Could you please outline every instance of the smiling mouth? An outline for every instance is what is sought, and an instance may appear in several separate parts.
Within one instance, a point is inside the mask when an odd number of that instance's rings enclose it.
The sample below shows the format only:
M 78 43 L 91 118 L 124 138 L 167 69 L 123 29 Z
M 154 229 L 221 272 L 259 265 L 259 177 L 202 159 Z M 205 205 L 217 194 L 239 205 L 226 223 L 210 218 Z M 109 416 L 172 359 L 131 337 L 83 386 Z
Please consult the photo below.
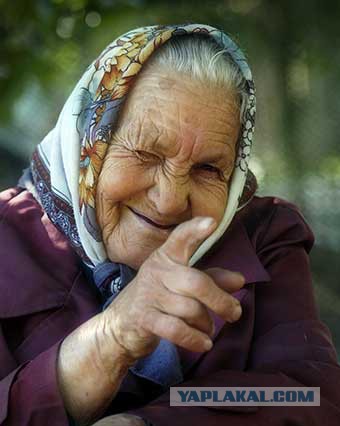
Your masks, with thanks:
M 168 225 L 164 225 L 156 223 L 149 218 L 145 216 L 131 208 L 132 207 L 127 206 L 133 213 L 146 222 L 154 226 L 155 227 L 162 229 L 170 230 L 174 229 L 177 225 L 178 224 Z

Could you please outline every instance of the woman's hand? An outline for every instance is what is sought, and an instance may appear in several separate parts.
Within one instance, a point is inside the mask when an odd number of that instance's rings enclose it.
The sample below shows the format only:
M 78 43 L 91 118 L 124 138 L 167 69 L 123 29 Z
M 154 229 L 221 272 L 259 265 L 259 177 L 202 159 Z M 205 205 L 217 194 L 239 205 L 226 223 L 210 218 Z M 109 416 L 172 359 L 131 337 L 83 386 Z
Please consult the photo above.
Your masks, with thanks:
M 188 266 L 189 259 L 200 243 L 210 235 L 217 225 L 208 218 L 197 217 L 176 227 L 165 243 L 150 256 L 143 264 L 134 280 L 120 293 L 103 313 L 103 326 L 108 336 L 112 336 L 130 358 L 137 359 L 151 353 L 157 346 L 160 338 L 164 338 L 191 351 L 208 351 L 212 345 L 211 337 L 214 331 L 214 323 L 207 308 L 212 310 L 229 322 L 237 321 L 241 314 L 241 308 L 237 299 L 228 294 L 244 286 L 244 277 L 240 274 L 218 268 L 214 268 L 203 272 Z
M 79 425 L 87 425 L 98 419 L 109 405 L 119 388 L 130 366 L 139 358 L 151 353 L 156 347 L 161 337 L 165 338 L 180 346 L 192 351 L 207 351 L 213 346 L 210 337 L 213 333 L 214 324 L 207 310 L 209 308 L 230 322 L 237 320 L 241 313 L 239 302 L 228 293 L 238 290 L 245 283 L 242 275 L 218 268 L 214 268 L 203 272 L 188 266 L 188 262 L 192 254 L 203 240 L 214 231 L 215 224 L 197 217 L 176 227 L 165 243 L 144 262 L 134 280 L 124 288 L 105 311 L 91 318 L 80 326 L 64 339 L 59 352 L 57 368 L 59 387 L 66 409 Z
M 110 416 L 109 416 L 102 419 L 92 425 L 93 426 L 145 426 L 145 422 L 139 417 L 133 415 L 125 414 L 118 414 Z

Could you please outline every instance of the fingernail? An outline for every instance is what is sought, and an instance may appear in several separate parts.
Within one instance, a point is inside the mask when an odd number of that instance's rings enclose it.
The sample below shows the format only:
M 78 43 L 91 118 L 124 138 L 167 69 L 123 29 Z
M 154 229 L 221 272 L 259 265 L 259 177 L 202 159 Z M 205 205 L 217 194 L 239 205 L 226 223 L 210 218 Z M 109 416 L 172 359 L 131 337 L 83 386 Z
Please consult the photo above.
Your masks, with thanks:
M 203 230 L 204 230 L 210 227 L 216 221 L 213 218 L 209 217 L 202 219 L 199 224 L 199 227 Z
M 210 339 L 206 339 L 205 342 L 204 346 L 207 351 L 211 349 L 213 345 L 212 341 Z
M 234 276 L 238 278 L 241 278 L 243 282 L 245 282 L 245 278 L 243 274 L 237 271 L 231 271 Z
M 241 278 L 243 283 L 245 283 L 245 278 L 243 274 L 239 272 L 235 272 L 236 275 Z
M 242 313 L 242 309 L 240 304 L 234 307 L 234 310 L 232 316 L 233 320 L 236 321 L 239 319 Z

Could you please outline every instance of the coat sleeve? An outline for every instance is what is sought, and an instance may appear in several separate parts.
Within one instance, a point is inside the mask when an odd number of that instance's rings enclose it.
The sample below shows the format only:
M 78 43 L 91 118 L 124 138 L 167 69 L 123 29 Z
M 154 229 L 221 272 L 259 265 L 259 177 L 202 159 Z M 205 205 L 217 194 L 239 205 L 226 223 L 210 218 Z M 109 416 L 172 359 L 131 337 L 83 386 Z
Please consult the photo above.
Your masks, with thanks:
M 258 256 L 271 277 L 270 283 L 255 287 L 255 322 L 252 347 L 248 357 L 248 368 L 244 371 L 234 371 L 227 368 L 217 371 L 207 376 L 195 378 L 180 384 L 183 386 L 215 386 L 228 387 L 239 386 L 284 387 L 293 386 L 320 387 L 320 406 L 296 407 L 285 406 L 233 407 L 169 407 L 169 393 L 164 394 L 144 407 L 128 412 L 147 419 L 157 426 L 199 424 L 239 426 L 262 426 L 268 424 L 272 426 L 297 425 L 301 426 L 325 424 L 331 426 L 340 424 L 340 368 L 329 330 L 319 319 L 313 291 L 308 254 L 314 242 L 314 235 L 295 206 L 276 199 L 275 204 L 267 225 L 257 246 Z
M 24 363 L 17 362 L 7 338 L 7 332 L 4 320 L 0 320 L 0 426 L 37 426 L 49 424 L 51 426 L 69 426 L 69 420 L 59 390 L 56 367 L 58 354 L 62 340 L 58 341 L 48 349 L 31 360 Z M 9 202 L 22 191 L 18 188 L 12 188 L 1 193 L 0 200 L 0 222 L 2 223 L 10 206 Z M 38 211 L 39 219 L 42 214 Z M 11 301 L 7 301 L 10 307 Z M 2 258 L 2 262 L 7 261 Z
M 57 358 L 60 346 L 62 341 L 59 341 L 50 348 L 30 361 L 15 367 L 9 374 L 1 379 L 0 384 L 0 426 L 35 426 L 48 424 L 51 426 L 67 426 L 69 422 L 58 387 L 56 370 Z M 13 358 L 11 359 L 4 343 L 4 339 L 0 339 L 1 351 L 0 357 L 7 355 L 6 365 L 14 364 Z M 3 371 L 5 365 L 3 364 L 0 369 Z

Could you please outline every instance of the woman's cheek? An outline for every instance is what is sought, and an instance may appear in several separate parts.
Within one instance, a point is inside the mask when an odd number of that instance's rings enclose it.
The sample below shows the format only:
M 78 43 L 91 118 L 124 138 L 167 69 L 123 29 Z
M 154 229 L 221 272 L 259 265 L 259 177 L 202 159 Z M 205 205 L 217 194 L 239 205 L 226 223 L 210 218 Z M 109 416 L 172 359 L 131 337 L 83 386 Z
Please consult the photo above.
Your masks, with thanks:
M 112 203 L 119 202 L 132 198 L 140 192 L 146 189 L 150 183 L 150 175 L 147 168 L 130 161 L 125 163 L 121 161 L 114 167 L 112 167 L 104 172 L 103 185 L 102 183 L 101 188 L 105 193 L 107 198 L 109 198 Z
M 192 209 L 193 216 L 208 216 L 212 217 L 219 222 L 223 217 L 227 202 L 228 198 L 228 187 L 225 182 L 207 183 L 200 182 L 199 184 L 197 183 L 193 186 Z

